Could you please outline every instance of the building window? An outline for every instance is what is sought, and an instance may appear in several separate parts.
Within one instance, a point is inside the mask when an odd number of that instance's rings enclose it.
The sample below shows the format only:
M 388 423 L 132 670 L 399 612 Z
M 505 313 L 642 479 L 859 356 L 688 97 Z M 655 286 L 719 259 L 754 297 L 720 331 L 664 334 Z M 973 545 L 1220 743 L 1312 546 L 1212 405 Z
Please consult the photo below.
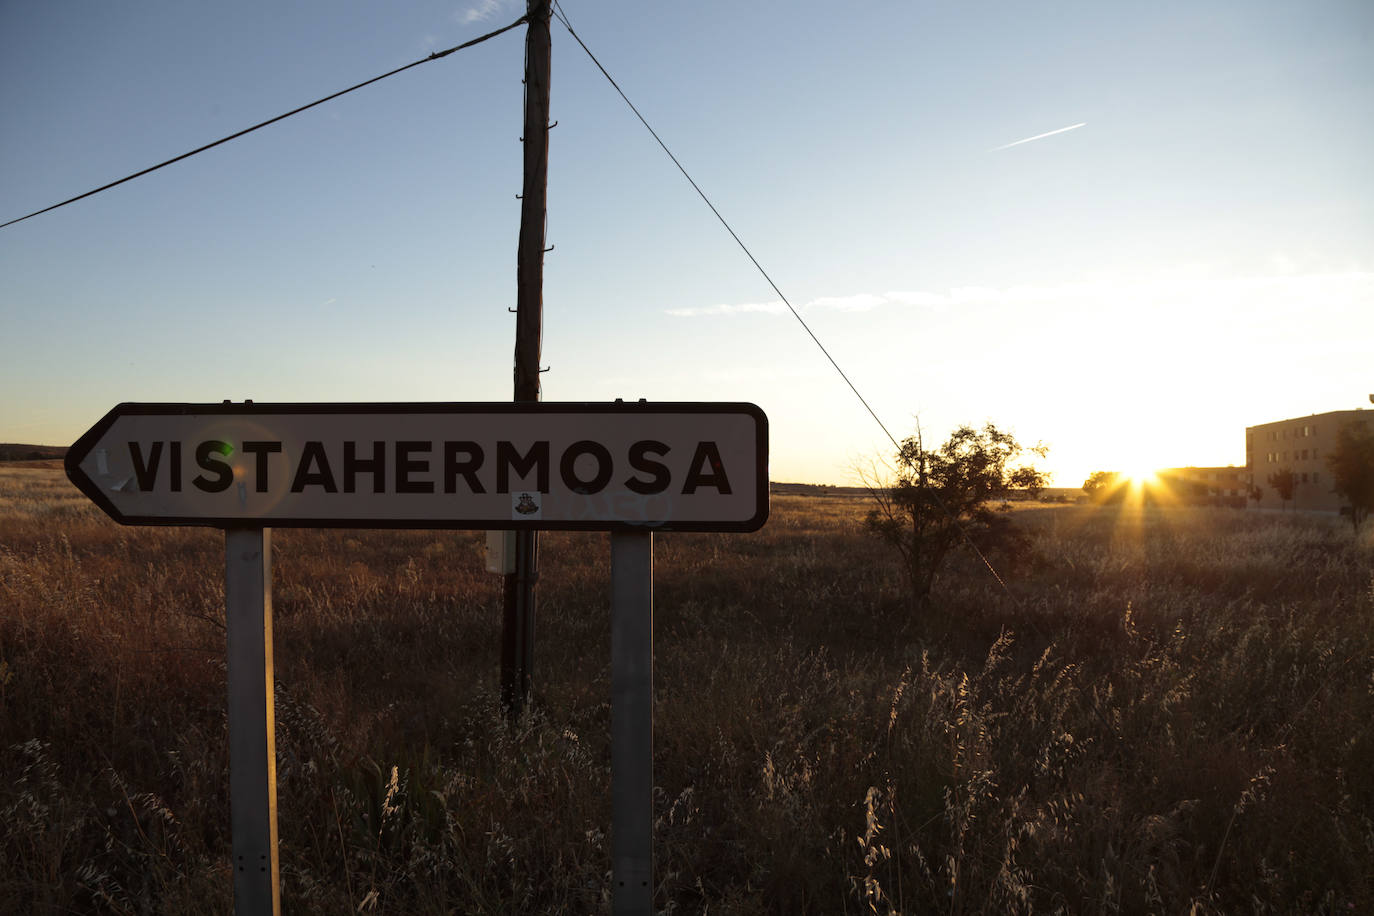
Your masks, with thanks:
M 1308 483 L 1308 474 L 1305 472 L 1301 474 L 1301 483 Z
M 1308 457 L 1308 449 L 1303 449 L 1301 454 L 1301 458 L 1305 461 Z

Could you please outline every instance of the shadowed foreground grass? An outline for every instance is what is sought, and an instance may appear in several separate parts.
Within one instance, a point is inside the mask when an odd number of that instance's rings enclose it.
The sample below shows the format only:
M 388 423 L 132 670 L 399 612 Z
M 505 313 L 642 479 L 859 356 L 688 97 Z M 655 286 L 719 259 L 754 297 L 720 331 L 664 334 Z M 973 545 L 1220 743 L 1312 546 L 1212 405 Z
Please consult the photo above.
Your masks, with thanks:
M 655 790 L 657 907 L 666 912 L 712 913 L 1329 913 L 1374 912 L 1374 554 L 1336 520 L 1218 510 L 1019 509 L 1036 545 L 1033 560 L 1006 572 L 1012 596 L 966 559 L 938 587 L 931 615 L 911 620 L 893 561 L 863 530 L 861 501 L 781 496 L 765 529 L 754 535 L 662 535 L 656 538 Z M 543 540 L 534 714 L 512 729 L 498 715 L 499 581 L 481 570 L 480 533 L 274 531 L 279 802 L 284 909 L 296 913 L 604 913 L 609 907 L 609 546 L 605 535 L 547 535 Z M 0 469 L 0 912 L 230 913 L 221 534 L 212 530 L 120 528 L 89 508 L 55 469 Z

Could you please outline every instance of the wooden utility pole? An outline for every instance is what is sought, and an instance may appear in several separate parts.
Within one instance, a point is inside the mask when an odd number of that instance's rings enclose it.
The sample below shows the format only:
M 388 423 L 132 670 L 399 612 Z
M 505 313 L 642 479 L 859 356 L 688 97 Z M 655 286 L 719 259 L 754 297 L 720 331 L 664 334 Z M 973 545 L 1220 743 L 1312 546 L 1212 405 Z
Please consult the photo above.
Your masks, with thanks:
M 540 365 L 542 345 L 542 282 L 545 247 L 546 202 L 551 56 L 551 0 L 527 0 L 527 27 L 523 146 L 523 188 L 517 271 L 517 324 L 514 360 L 514 401 L 535 402 L 540 400 Z M 515 573 L 505 576 L 502 657 L 502 698 L 509 715 L 517 718 L 528 702 L 532 686 L 536 583 L 538 574 L 538 537 L 536 531 L 518 531 L 515 538 Z

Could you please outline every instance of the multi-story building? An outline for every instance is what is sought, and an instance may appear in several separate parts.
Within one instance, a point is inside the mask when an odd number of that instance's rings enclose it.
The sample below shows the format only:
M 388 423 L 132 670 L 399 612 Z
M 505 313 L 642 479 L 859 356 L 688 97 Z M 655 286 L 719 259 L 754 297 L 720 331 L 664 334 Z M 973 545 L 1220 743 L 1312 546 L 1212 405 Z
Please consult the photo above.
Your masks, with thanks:
M 1325 456 L 1335 449 L 1339 430 L 1349 422 L 1374 424 L 1374 411 L 1356 409 L 1330 412 L 1257 425 L 1246 429 L 1246 468 L 1250 485 L 1259 489 L 1261 495 L 1258 504 L 1261 508 L 1289 508 L 1330 511 L 1338 511 L 1345 502 L 1333 489 L 1334 480 L 1326 465 Z M 1285 504 L 1269 479 L 1285 469 L 1294 474 L 1293 498 Z
M 1219 467 L 1186 467 L 1161 469 L 1156 472 L 1156 486 L 1161 490 L 1160 498 L 1167 502 L 1245 508 L 1249 490 L 1249 473 L 1247 468 L 1232 466 Z

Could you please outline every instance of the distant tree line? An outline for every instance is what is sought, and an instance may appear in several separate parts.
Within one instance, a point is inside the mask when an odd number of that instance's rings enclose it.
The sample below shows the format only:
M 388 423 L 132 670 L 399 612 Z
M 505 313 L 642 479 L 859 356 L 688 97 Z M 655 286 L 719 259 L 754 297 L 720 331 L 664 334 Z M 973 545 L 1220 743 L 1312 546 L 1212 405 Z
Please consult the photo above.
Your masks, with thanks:
M 64 457 L 68 449 L 64 446 L 49 446 L 7 443 L 0 443 L 0 461 L 26 461 L 59 459 Z

